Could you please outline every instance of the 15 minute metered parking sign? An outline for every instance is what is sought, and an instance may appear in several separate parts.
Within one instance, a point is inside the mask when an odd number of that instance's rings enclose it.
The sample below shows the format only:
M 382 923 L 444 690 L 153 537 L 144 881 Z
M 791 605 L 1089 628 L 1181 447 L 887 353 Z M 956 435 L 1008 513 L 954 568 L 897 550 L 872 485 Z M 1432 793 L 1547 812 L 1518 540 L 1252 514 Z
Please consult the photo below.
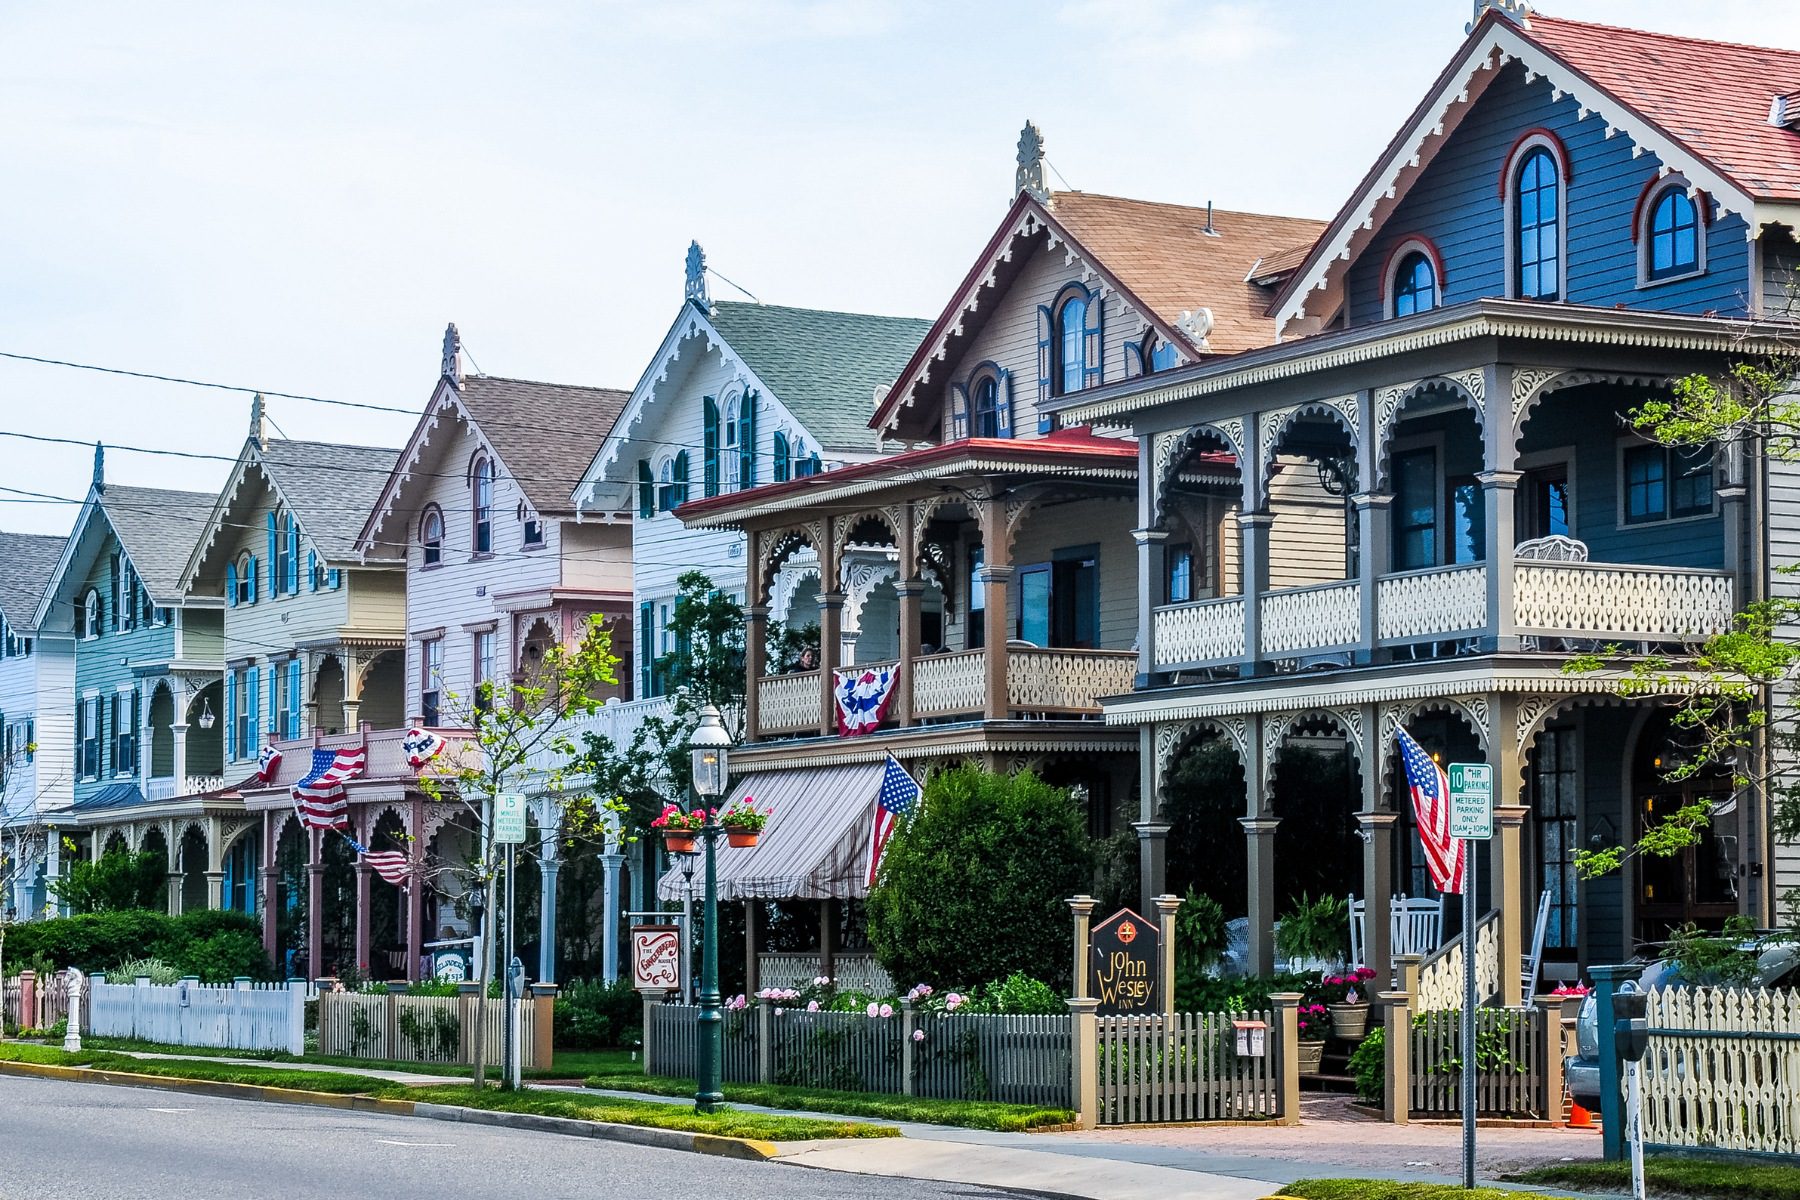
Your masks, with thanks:
M 1449 785 L 1450 833 L 1453 838 L 1468 840 L 1490 840 L 1493 836 L 1493 806 L 1492 785 L 1493 771 L 1491 765 L 1475 763 L 1450 763 L 1446 769 Z

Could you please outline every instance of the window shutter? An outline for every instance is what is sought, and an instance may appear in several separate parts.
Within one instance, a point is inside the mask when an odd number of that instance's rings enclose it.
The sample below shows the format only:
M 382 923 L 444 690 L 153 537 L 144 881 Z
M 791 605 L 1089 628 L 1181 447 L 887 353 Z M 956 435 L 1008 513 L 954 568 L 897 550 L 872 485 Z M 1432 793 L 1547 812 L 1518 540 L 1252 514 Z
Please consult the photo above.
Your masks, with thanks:
M 119 556 L 115 551 L 110 558 L 110 602 L 113 606 L 113 629 L 116 631 L 122 628 L 117 603 L 117 599 L 119 588 L 119 581 L 120 561 Z
M 136 770 L 141 750 L 140 738 L 142 727 L 142 698 L 140 693 L 134 689 L 131 698 L 131 713 L 132 729 L 131 736 L 132 768 Z
M 291 740 L 296 739 L 301 735 L 301 694 L 302 681 L 300 660 L 296 658 L 289 661 L 289 673 L 290 714 L 286 737 Z
M 268 702 L 267 715 L 268 729 L 272 737 L 278 734 L 278 724 L 280 720 L 279 681 L 282 670 L 282 664 L 272 660 L 269 665 L 268 682 Z M 263 739 L 259 736 L 259 745 Z
M 647 698 L 654 695 L 654 661 L 653 657 L 654 637 L 654 608 L 652 602 L 641 602 L 639 606 L 638 623 L 638 641 L 640 665 L 640 698 Z
M 75 738 L 77 774 L 83 776 L 87 775 L 84 749 L 86 741 L 86 702 L 78 700 L 75 709 Z
M 675 488 L 675 506 L 677 507 L 689 500 L 690 460 L 688 451 L 684 449 L 677 454 L 674 460 L 673 469 Z
M 1104 295 L 1097 291 L 1090 296 L 1086 309 L 1086 319 L 1084 329 L 1084 368 L 1082 385 L 1084 389 L 1099 386 L 1103 381 L 1103 351 Z
M 772 461 L 772 480 L 776 482 L 786 482 L 791 475 L 789 445 L 786 435 L 778 430 L 772 437 L 773 456 Z
M 327 576 L 327 585 L 330 590 L 337 590 L 341 585 L 341 574 L 340 569 L 328 569 Z
M 998 437 L 1009 438 L 1013 437 L 1012 409 L 1012 377 L 1010 372 L 1000 368 L 997 372 L 997 393 L 996 400 Z
M 108 704 L 97 698 L 94 705 L 95 717 L 94 737 L 97 744 L 96 757 L 96 774 L 106 775 L 111 757 L 107 743 L 108 718 Z
M 1125 342 L 1123 350 L 1123 378 L 1129 379 L 1138 377 L 1149 372 L 1150 368 L 1142 344 L 1138 342 Z
M 258 586 L 258 561 L 253 555 L 249 557 L 248 566 L 249 575 L 248 586 L 249 603 L 255 603 L 259 595 Z
M 649 460 L 639 460 L 638 511 L 639 519 L 650 519 L 655 511 L 655 485 L 654 476 Z
M 271 565 L 269 594 L 272 598 L 278 594 L 281 586 L 279 571 L 280 536 L 277 526 L 275 512 L 266 513 L 268 559 Z
M 309 590 L 314 592 L 318 590 L 317 556 L 315 551 L 308 551 L 307 559 L 308 563 L 307 574 Z
M 250 745 L 243 747 L 242 752 L 245 757 L 253 757 L 257 753 L 260 740 L 260 668 L 251 665 L 246 674 L 247 722 Z
M 970 429 L 969 396 L 967 385 L 960 383 L 951 383 L 952 429 L 952 440 L 962 440 L 969 436 Z
M 237 603 L 237 571 L 235 562 L 227 564 L 226 594 L 227 608 L 235 607 Z
M 290 512 L 287 518 L 287 532 L 288 546 L 286 590 L 290 595 L 299 593 L 299 570 L 300 546 L 299 529 L 296 521 Z
M 704 399 L 703 432 L 703 487 L 705 497 L 718 496 L 720 488 L 719 445 L 720 441 L 719 412 L 716 397 L 706 395 Z
M 746 391 L 741 409 L 741 420 L 739 444 L 740 464 L 740 487 L 747 488 L 755 486 L 756 413 L 759 395 L 756 391 Z
M 236 743 L 236 703 L 237 695 L 235 671 L 227 671 L 224 678 L 225 722 L 225 756 L 228 761 L 238 757 Z

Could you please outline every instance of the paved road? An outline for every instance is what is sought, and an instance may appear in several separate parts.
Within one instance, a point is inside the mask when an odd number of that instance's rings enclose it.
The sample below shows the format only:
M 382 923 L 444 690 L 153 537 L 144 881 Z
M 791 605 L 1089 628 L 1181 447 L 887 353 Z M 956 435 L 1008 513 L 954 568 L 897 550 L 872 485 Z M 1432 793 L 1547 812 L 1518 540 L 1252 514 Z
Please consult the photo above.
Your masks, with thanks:
M 366 1196 L 392 1200 L 527 1196 L 535 1200 L 596 1200 L 670 1193 L 686 1200 L 743 1200 L 744 1196 L 777 1195 L 786 1200 L 980 1200 L 1019 1196 L 978 1187 L 846 1174 L 773 1163 L 748 1162 L 563 1136 L 414 1118 L 204 1097 L 185 1093 L 0 1076 L 0 1200 L 124 1200 L 158 1196 L 195 1200 L 240 1200 L 279 1196 L 283 1200 L 344 1200 Z

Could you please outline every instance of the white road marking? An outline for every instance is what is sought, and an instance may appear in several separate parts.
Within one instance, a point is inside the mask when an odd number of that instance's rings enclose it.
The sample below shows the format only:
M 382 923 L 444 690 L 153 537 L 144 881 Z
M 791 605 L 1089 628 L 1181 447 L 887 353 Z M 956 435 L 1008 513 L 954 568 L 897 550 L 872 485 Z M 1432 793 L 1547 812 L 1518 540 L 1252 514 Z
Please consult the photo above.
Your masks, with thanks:
M 393 1146 L 424 1148 L 452 1148 L 452 1143 L 436 1143 L 404 1141 L 388 1139 L 376 1139 L 378 1143 Z
M 158 1107 L 149 1107 L 147 1111 L 171 1114 L 181 1114 L 190 1113 L 195 1110 L 188 1108 Z

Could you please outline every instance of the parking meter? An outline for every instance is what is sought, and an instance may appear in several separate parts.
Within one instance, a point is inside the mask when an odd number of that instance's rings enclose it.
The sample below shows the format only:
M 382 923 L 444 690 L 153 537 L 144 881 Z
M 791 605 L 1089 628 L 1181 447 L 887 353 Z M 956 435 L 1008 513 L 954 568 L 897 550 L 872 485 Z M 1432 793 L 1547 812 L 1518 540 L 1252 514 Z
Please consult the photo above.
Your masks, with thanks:
M 1648 1044 L 1647 993 L 1634 989 L 1613 994 L 1614 1038 L 1616 1052 L 1624 1061 L 1635 1063 L 1642 1061 Z

